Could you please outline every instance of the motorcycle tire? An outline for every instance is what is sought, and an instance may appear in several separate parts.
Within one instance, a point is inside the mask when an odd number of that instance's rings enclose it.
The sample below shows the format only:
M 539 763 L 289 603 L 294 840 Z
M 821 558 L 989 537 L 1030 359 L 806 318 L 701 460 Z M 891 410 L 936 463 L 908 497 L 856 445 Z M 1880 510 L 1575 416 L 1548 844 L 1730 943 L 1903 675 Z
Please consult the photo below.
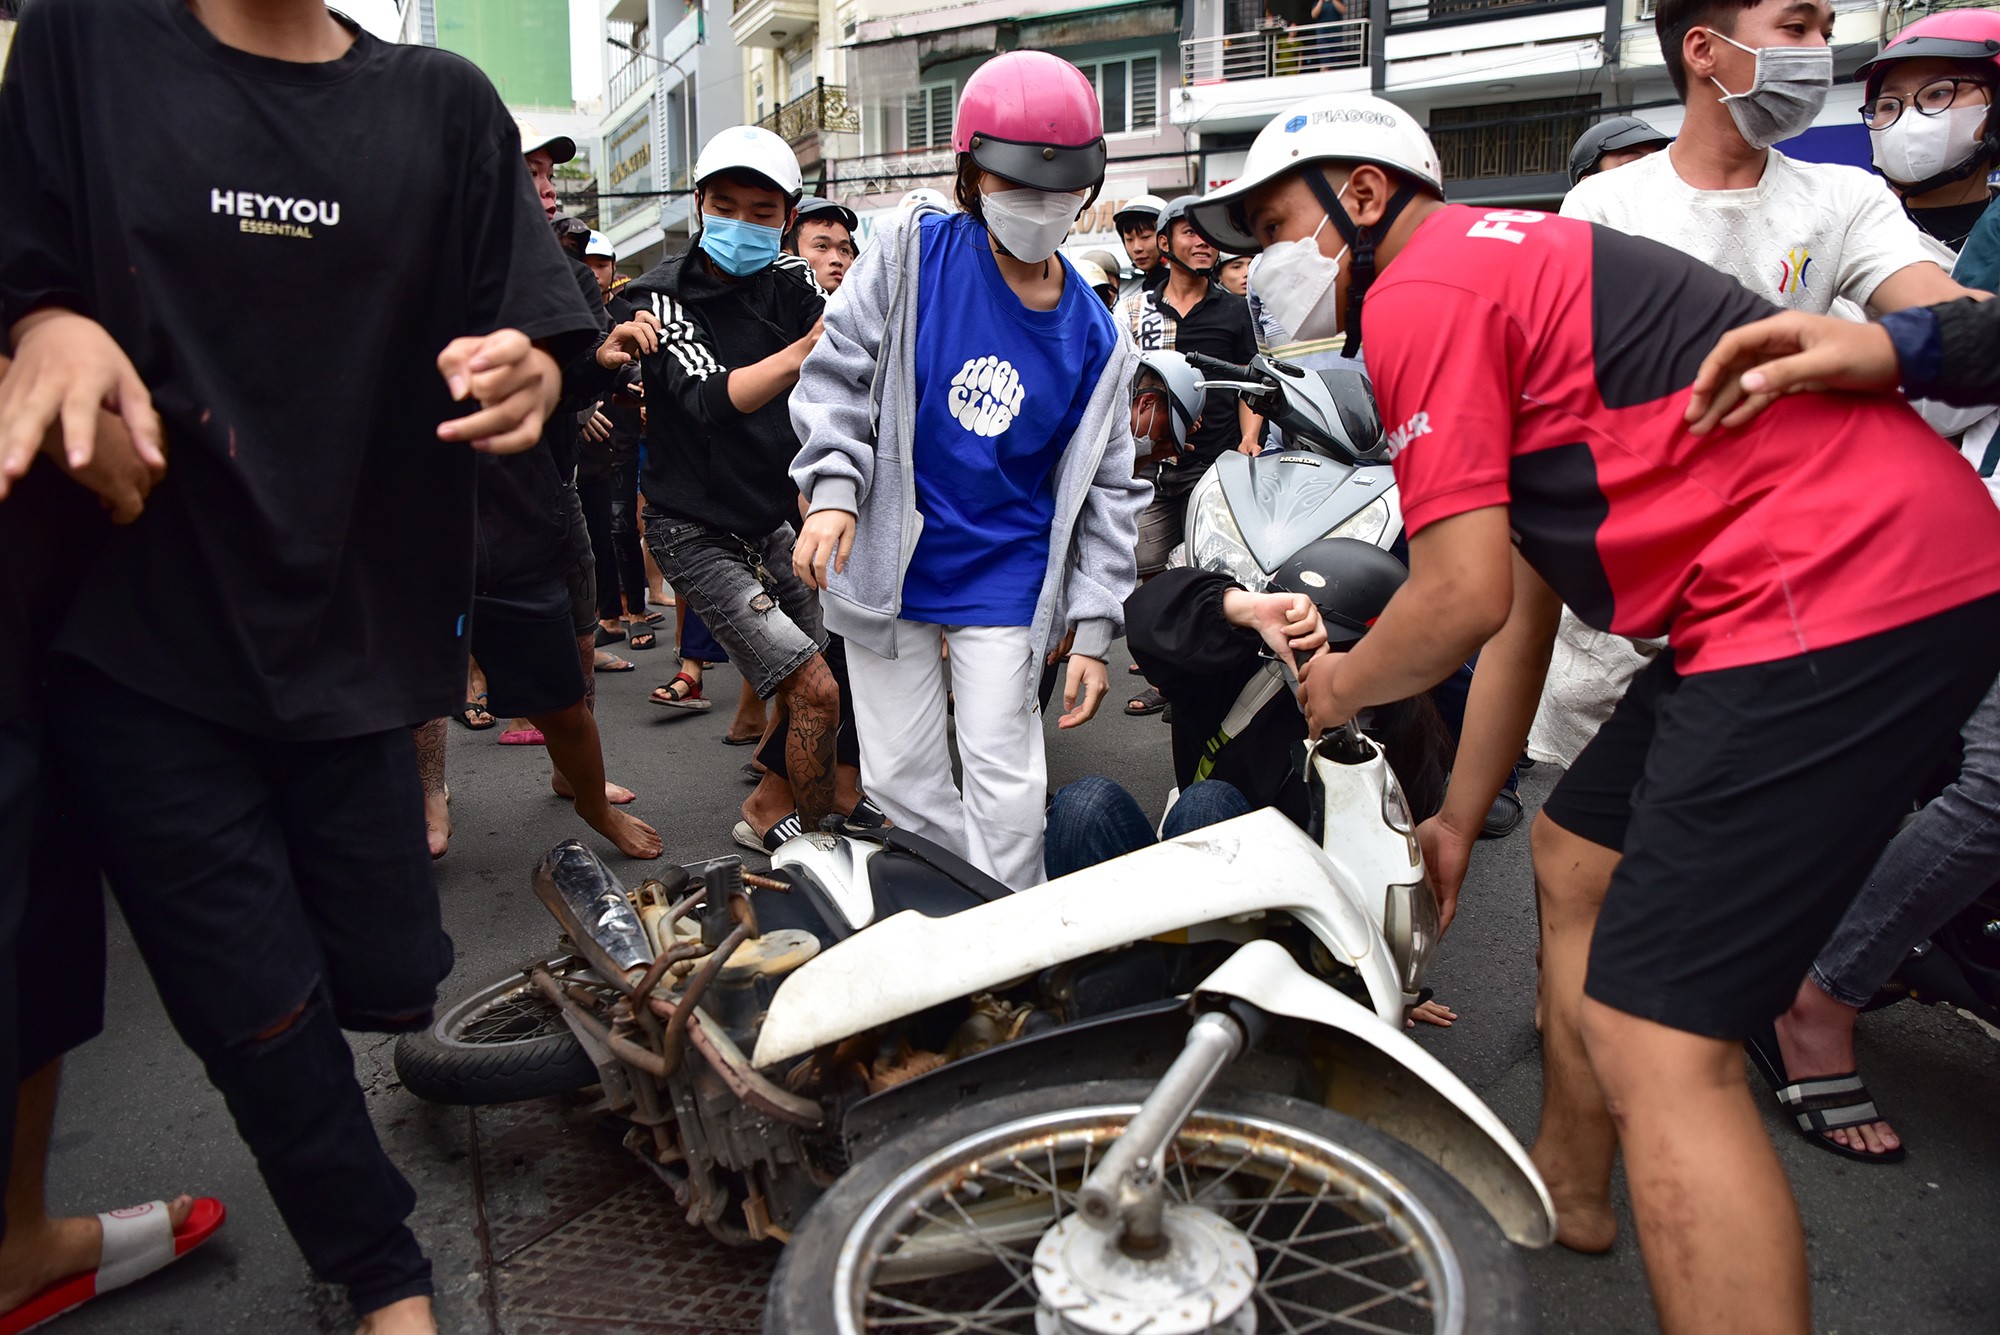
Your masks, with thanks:
M 884 1312 L 871 1304 L 873 1265 L 903 1246 L 925 1275 L 895 1274 L 883 1282 L 881 1302 L 897 1328 L 915 1332 L 971 1329 L 1035 1334 L 1038 1313 L 1013 1294 L 1035 1295 L 1033 1266 L 983 1264 L 995 1287 L 1011 1273 L 1014 1281 L 986 1302 L 963 1276 L 1002 1251 L 1023 1264 L 1082 1176 L 1075 1163 L 1060 1167 L 1052 1145 L 1103 1144 L 1102 1126 L 1122 1126 L 1152 1087 L 1145 1081 L 1106 1081 L 1035 1090 L 949 1111 L 877 1148 L 815 1203 L 788 1244 L 768 1289 L 764 1335 L 861 1335 Z M 1425 1156 L 1384 1133 L 1312 1103 L 1258 1092 L 1217 1089 L 1205 1096 L 1177 1142 L 1182 1188 L 1189 1186 L 1184 1166 L 1192 1153 L 1197 1184 L 1222 1156 L 1245 1144 L 1245 1158 L 1277 1145 L 1268 1197 L 1247 1224 L 1274 1233 L 1267 1249 L 1260 1233 L 1245 1233 L 1257 1251 L 1256 1329 L 1288 1329 L 1311 1318 L 1300 1313 L 1301 1283 L 1359 1283 L 1364 1317 L 1351 1328 L 1503 1335 L 1537 1330 L 1540 1313 L 1520 1254 L 1470 1192 Z M 1328 1200 L 1385 1207 L 1377 1228 L 1419 1257 L 1399 1305 L 1379 1302 L 1382 1273 L 1347 1281 L 1341 1260 L 1298 1260 L 1300 1227 L 1287 1228 L 1283 1212 L 1301 1207 L 1283 1193 L 1305 1194 L 1310 1167 L 1294 1178 L 1283 1164 L 1313 1160 L 1337 1170 L 1323 1184 L 1304 1218 Z M 931 1292 L 982 1314 L 972 1327 L 948 1311 L 931 1318 Z M 1237 1168 L 1202 1190 L 1241 1213 L 1260 1203 L 1221 1191 Z M 934 1202 L 949 1202 L 968 1227 L 928 1211 L 925 1183 L 938 1184 Z M 959 1202 L 996 1210 L 997 1230 L 990 1238 Z M 1026 1177 L 1010 1176 L 1002 1146 L 1019 1145 Z M 1046 1212 L 1026 1187 L 1059 1183 Z M 1364 1249 L 1392 1258 L 1398 1251 L 1371 1240 Z M 1315 1271 L 1278 1275 L 1286 1264 L 1316 1266 Z M 938 1258 L 954 1246 L 967 1264 Z M 1238 1183 L 1258 1180 L 1254 1166 Z M 1350 1300 L 1327 1297 L 1336 1309 Z M 928 1224 L 950 1225 L 933 1235 Z
M 440 1009 L 429 1028 L 401 1036 L 396 1046 L 393 1064 L 404 1086 L 425 1101 L 454 1106 L 479 1106 L 520 1101 L 580 1090 L 598 1082 L 597 1069 L 557 1011 L 519 969 Z M 543 962 L 554 974 L 578 973 L 583 966 L 568 955 L 556 955 Z

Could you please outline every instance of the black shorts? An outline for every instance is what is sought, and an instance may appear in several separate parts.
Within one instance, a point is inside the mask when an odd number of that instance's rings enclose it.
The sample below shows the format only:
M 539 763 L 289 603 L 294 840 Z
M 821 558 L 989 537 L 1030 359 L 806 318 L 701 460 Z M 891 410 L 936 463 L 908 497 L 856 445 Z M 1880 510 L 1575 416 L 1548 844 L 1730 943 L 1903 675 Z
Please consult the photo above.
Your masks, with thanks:
M 1943 752 L 2000 670 L 2000 597 L 1992 597 L 1895 630 L 1777 662 L 1680 676 L 1669 650 L 1647 667 L 1550 797 L 1543 813 L 1565 830 L 1623 852 L 1594 932 L 1585 992 L 1605 1005 L 1685 1032 L 1740 1040 L 1789 1006 L 1803 977 Z
M 489 709 L 499 718 L 542 716 L 565 709 L 584 699 L 586 688 L 568 588 L 553 579 L 541 585 L 516 587 L 475 596 L 471 624 L 471 653 L 488 681 Z
M 580 495 L 576 487 L 572 485 L 562 488 L 567 532 L 563 574 L 569 599 L 573 635 L 594 634 L 598 627 L 596 562 L 588 525 Z

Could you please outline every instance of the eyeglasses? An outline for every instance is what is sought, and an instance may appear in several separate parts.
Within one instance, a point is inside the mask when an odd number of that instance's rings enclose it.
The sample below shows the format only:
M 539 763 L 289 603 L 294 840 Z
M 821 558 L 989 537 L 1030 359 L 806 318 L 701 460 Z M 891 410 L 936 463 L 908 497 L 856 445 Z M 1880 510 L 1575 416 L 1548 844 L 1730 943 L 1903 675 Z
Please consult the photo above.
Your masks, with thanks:
M 1986 103 L 1991 101 L 1991 87 L 1981 79 L 1965 77 L 1944 77 L 1925 84 L 1910 98 L 1893 95 L 1882 95 L 1863 105 L 1859 111 L 1868 129 L 1877 131 L 1886 129 L 1898 121 L 1907 107 L 1914 107 L 1920 115 L 1937 116 L 1958 103 L 1960 87 L 1969 85 L 1980 90 Z

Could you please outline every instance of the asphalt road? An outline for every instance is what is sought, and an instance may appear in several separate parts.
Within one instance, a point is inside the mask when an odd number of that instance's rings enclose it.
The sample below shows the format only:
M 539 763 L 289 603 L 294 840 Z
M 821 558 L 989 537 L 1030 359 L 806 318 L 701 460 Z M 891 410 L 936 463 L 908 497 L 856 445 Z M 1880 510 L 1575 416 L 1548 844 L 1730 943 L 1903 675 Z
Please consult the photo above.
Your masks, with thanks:
M 563 1108 L 476 1117 L 419 1103 L 396 1083 L 386 1039 L 355 1036 L 356 1062 L 385 1142 L 421 1194 L 414 1225 L 436 1262 L 441 1326 L 448 1332 L 754 1330 L 756 1283 L 769 1258 L 711 1253 L 604 1131 Z M 1992 1332 L 2000 1318 L 2000 1271 L 1991 1258 L 2000 1229 L 2000 1049 L 1966 1020 L 1906 1004 L 1865 1018 L 1859 1046 L 1863 1073 L 1912 1148 L 1901 1166 L 1856 1165 L 1810 1148 L 1769 1113 L 1766 1118 L 1800 1196 L 1810 1245 L 1818 1332 Z M 224 1198 L 230 1222 L 208 1247 L 138 1286 L 96 1301 L 54 1328 L 65 1332 L 308 1332 L 351 1328 L 338 1297 L 313 1281 L 286 1234 L 220 1100 L 168 1027 L 144 970 L 114 913 L 108 1032 L 71 1058 L 52 1159 L 51 1200 L 57 1210 L 94 1211 L 185 1190 Z M 555 932 L 526 882 L 538 852 L 584 827 L 548 790 L 543 754 L 452 728 L 450 765 L 456 837 L 438 875 L 459 964 L 447 992 L 465 991 L 549 947 Z M 1525 1142 L 1538 1120 L 1539 1054 L 1531 1019 L 1535 925 L 1525 831 L 1479 850 L 1460 913 L 1432 971 L 1433 986 L 1462 1016 L 1456 1028 L 1419 1038 L 1484 1096 Z M 666 834 L 668 856 L 686 862 L 728 851 L 746 752 L 719 745 L 729 706 L 704 716 L 671 715 L 643 699 L 673 663 L 666 650 L 636 657 L 642 672 L 600 679 L 600 711 L 612 775 L 641 792 L 636 810 Z M 1629 1217 L 1612 1255 L 1590 1259 L 1554 1249 L 1527 1258 L 1549 1331 L 1601 1335 L 1655 1330 Z M 1104 772 L 1155 804 L 1168 786 L 1165 727 L 1116 715 L 1127 679 L 1117 676 L 1111 713 L 1076 733 L 1050 733 L 1051 781 Z M 710 693 L 732 700 L 736 677 L 716 669 Z M 1528 784 L 1531 808 L 1546 792 L 1548 770 Z

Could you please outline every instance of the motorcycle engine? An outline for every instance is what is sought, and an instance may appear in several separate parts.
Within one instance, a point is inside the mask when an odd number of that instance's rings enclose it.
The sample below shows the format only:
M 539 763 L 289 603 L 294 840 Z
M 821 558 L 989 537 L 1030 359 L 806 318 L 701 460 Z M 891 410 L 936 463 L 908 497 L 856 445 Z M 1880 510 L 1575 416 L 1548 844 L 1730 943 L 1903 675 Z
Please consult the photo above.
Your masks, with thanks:
M 795 927 L 770 931 L 744 942 L 719 972 L 702 1002 L 743 1050 L 751 1050 L 776 991 L 783 978 L 819 953 L 820 943 L 812 933 Z

